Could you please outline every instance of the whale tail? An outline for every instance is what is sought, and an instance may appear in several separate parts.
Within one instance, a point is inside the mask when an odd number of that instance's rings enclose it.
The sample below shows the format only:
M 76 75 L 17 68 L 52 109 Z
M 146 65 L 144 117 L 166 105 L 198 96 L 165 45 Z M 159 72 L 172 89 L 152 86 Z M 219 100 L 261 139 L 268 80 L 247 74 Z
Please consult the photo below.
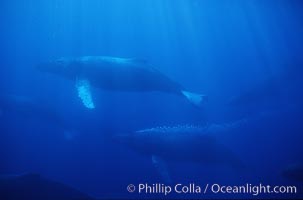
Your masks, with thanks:
M 208 100 L 208 97 L 205 95 L 203 95 L 199 94 L 186 91 L 181 91 L 181 92 L 190 102 L 196 106 L 200 106 L 198 107 L 202 106 L 202 104 Z

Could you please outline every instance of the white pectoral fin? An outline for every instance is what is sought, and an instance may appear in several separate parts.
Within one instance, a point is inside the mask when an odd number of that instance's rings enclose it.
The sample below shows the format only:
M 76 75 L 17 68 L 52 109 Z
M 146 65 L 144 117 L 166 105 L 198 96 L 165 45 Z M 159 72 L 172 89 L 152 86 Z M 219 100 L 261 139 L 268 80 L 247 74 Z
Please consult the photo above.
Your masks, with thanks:
M 78 79 L 76 82 L 76 86 L 78 93 L 78 95 L 82 101 L 85 107 L 89 109 L 94 109 L 95 107 L 94 103 L 92 99 L 91 90 L 90 82 L 88 80 L 84 79 Z
M 206 95 L 203 95 L 190 92 L 186 91 L 181 91 L 184 96 L 193 104 L 197 106 L 202 106 L 203 103 L 208 99 Z
M 165 182 L 170 183 L 172 183 L 172 180 L 169 174 L 167 166 L 165 162 L 166 161 L 164 161 L 159 157 L 154 155 L 153 154 L 152 159 L 153 164 L 158 171 L 161 176 Z

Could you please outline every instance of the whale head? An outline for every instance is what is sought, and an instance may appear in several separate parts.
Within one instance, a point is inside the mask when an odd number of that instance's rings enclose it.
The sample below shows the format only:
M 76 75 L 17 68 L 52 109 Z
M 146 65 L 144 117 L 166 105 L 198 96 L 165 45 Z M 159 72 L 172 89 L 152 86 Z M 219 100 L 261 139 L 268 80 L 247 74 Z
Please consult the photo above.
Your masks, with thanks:
M 77 71 L 75 65 L 73 64 L 77 63 L 72 59 L 66 58 L 59 58 L 61 59 L 51 60 L 53 61 L 44 62 L 39 64 L 35 67 L 38 71 L 45 72 L 62 76 L 69 77 L 73 75 L 74 74 L 73 72 Z
M 59 73 L 61 71 L 65 69 L 68 64 L 67 60 L 63 59 L 56 59 L 58 60 L 51 61 L 40 63 L 36 66 L 36 69 L 43 72 L 55 73 Z

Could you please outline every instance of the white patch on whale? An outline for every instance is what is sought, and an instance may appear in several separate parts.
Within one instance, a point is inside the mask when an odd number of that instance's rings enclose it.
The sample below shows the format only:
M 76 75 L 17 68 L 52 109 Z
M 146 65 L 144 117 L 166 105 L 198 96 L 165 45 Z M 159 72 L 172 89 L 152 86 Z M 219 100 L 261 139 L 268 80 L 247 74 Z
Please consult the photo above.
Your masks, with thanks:
M 93 100 L 92 101 L 91 89 L 89 81 L 85 79 L 78 79 L 76 82 L 76 86 L 78 93 L 78 95 L 82 101 L 84 105 L 84 106 L 90 109 L 94 109 L 95 107 Z

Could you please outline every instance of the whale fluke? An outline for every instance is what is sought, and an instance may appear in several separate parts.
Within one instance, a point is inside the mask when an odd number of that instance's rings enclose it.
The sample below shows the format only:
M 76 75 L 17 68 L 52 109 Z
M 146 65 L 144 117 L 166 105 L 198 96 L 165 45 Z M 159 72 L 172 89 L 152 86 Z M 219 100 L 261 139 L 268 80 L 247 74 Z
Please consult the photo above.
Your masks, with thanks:
M 196 106 L 200 106 L 205 102 L 206 102 L 208 98 L 207 97 L 206 95 L 199 94 L 186 91 L 182 91 L 182 93 L 190 102 Z

